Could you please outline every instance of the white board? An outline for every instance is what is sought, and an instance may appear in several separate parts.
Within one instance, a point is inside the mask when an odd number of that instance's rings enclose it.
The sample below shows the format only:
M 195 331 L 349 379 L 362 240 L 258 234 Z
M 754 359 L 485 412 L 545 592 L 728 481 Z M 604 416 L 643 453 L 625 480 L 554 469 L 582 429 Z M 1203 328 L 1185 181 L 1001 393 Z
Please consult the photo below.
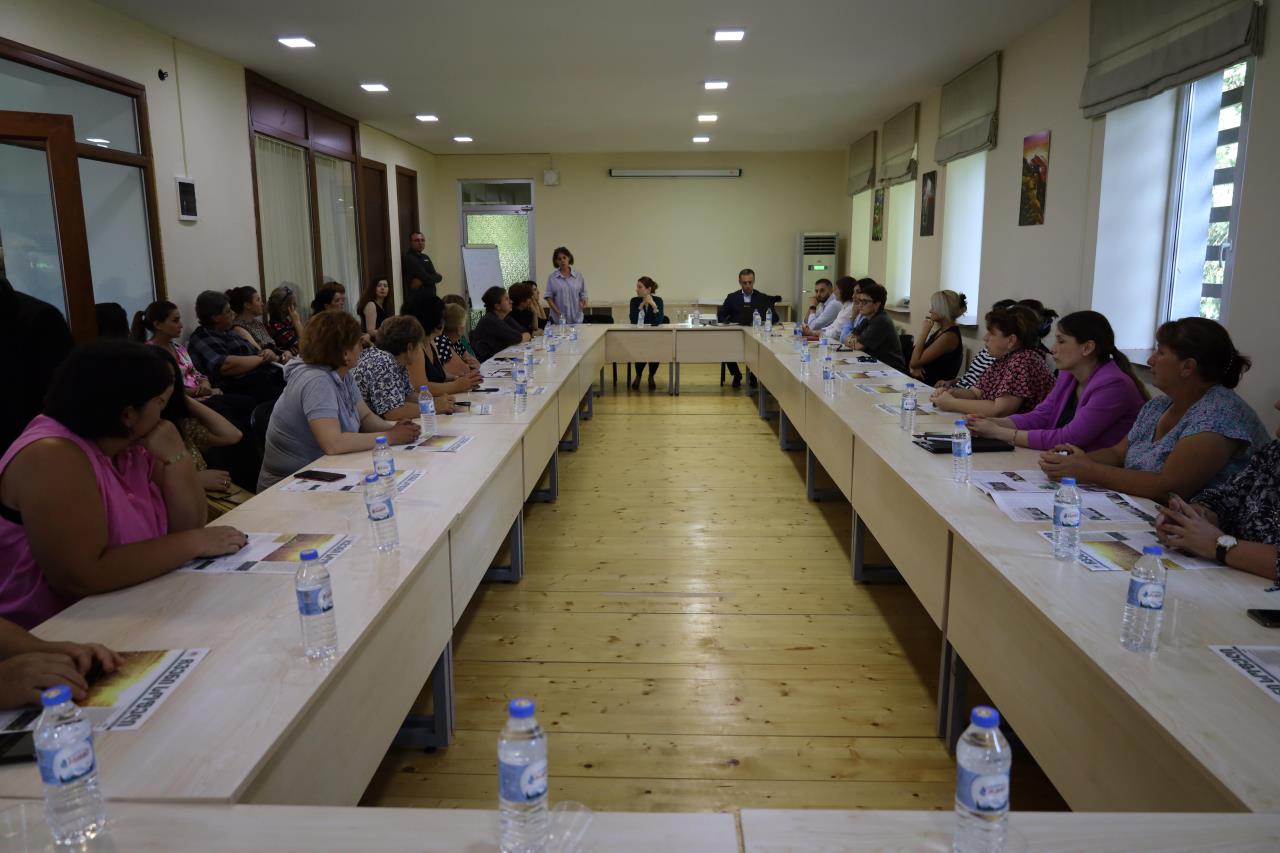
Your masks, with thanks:
M 482 307 L 482 295 L 489 288 L 495 286 L 506 287 L 501 270 L 498 247 L 491 244 L 469 244 L 462 247 L 463 256 L 464 276 L 467 290 L 473 309 Z

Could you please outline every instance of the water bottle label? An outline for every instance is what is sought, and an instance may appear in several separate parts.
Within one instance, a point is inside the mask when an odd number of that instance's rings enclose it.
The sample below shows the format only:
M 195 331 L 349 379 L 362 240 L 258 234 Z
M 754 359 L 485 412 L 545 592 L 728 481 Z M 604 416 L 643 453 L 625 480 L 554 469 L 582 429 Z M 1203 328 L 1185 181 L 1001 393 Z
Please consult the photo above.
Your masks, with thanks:
M 302 616 L 315 616 L 325 614 L 333 609 L 333 597 L 330 584 L 326 582 L 318 586 L 296 589 L 299 610 Z
M 510 802 L 533 803 L 546 795 L 548 786 L 547 765 L 545 759 L 524 764 L 511 764 L 499 761 L 499 781 L 501 798 Z
M 1162 610 L 1165 591 L 1164 585 L 1160 583 L 1131 579 L 1128 590 L 1127 603 L 1131 606 L 1144 609 L 1155 610 Z
M 395 465 L 393 457 L 376 460 L 374 467 L 375 472 L 381 477 L 389 477 L 395 474 Z
M 1072 528 L 1079 527 L 1081 523 L 1081 511 L 1080 507 L 1072 505 L 1055 505 L 1054 510 L 1054 523 L 1055 527 L 1063 527 Z
M 968 810 L 980 812 L 999 812 L 1007 808 L 1009 799 L 1009 774 L 979 774 L 957 766 L 957 780 L 956 797 Z
M 388 498 L 367 502 L 367 510 L 369 519 L 374 522 L 379 522 L 388 520 L 394 518 L 394 509 L 392 500 Z
M 42 780 L 47 786 L 63 786 L 74 782 L 92 773 L 96 768 L 95 756 L 91 737 L 55 750 L 38 750 L 38 764 Z

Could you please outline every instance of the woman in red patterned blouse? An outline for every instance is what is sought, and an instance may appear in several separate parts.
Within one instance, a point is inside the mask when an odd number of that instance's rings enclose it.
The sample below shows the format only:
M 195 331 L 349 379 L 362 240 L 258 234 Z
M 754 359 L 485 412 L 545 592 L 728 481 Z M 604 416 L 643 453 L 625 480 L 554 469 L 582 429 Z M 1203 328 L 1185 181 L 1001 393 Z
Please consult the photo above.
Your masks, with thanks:
M 997 359 L 982 375 L 975 387 L 943 389 L 934 392 L 931 399 L 941 410 L 992 417 L 1003 417 L 1032 410 L 1050 393 L 1055 381 L 1042 356 L 1036 348 L 1040 319 L 1031 309 L 1017 305 L 1004 309 L 995 309 L 986 315 L 987 332 L 984 339 L 988 352 Z

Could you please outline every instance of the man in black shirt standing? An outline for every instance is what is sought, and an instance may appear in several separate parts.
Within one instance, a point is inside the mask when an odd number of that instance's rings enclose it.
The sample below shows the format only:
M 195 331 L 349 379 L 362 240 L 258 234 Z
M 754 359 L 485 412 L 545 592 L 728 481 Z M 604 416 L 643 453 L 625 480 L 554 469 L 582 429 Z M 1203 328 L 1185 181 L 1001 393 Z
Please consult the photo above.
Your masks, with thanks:
M 413 291 L 420 291 L 433 296 L 437 295 L 436 286 L 444 277 L 438 274 L 430 257 L 424 252 L 425 244 L 425 237 L 423 233 L 414 231 L 409 237 L 410 248 L 405 251 L 402 260 L 402 277 L 405 301 Z

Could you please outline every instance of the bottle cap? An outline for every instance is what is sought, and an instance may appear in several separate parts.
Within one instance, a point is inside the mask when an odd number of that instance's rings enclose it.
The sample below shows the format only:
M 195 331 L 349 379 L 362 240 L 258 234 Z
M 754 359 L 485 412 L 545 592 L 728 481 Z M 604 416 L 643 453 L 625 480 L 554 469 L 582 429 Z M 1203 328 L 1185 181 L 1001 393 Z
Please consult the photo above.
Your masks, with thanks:
M 1154 546 L 1144 546 L 1142 553 L 1145 555 L 1150 555 L 1159 557 L 1162 556 L 1164 552 L 1161 546 L 1156 545 Z
M 377 436 L 375 439 L 375 445 L 387 445 L 387 438 L 384 436 Z
M 1061 484 L 1064 485 L 1075 486 L 1077 482 L 1075 478 L 1071 477 L 1065 477 L 1061 479 Z
M 41 703 L 43 707 L 51 707 L 56 706 L 71 700 L 71 691 L 69 686 L 64 684 L 60 684 L 43 691 L 41 695 Z
M 975 706 L 971 712 L 971 723 L 977 727 L 989 729 L 998 727 L 1000 722 L 1000 716 L 997 710 L 988 706 Z
M 533 717 L 535 712 L 535 705 L 534 701 L 526 698 L 518 698 L 510 700 L 508 707 L 509 714 L 512 718 L 523 719 Z
M 312 561 L 318 559 L 318 552 L 314 549 L 307 549 L 303 551 L 299 555 L 301 561 Z
M 364 482 L 367 484 L 371 484 L 379 482 L 379 475 L 375 473 L 367 473 L 364 478 Z

